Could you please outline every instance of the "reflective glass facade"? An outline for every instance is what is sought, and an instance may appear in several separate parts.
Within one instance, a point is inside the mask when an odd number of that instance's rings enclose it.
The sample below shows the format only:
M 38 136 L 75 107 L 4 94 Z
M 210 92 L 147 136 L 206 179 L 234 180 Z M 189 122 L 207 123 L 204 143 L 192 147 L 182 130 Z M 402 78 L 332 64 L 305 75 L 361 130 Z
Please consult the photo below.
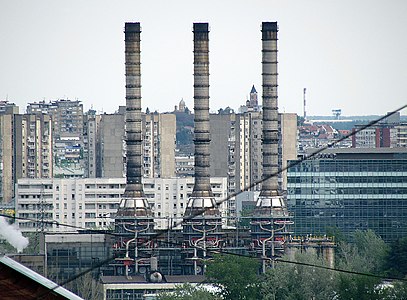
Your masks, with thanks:
M 310 234 L 319 235 L 328 234 L 337 227 L 347 238 L 351 238 L 353 232 L 358 229 L 363 230 L 372 229 L 387 242 L 393 241 L 401 237 L 407 236 L 407 151 L 403 150 L 381 153 L 377 151 L 363 152 L 358 149 L 347 149 L 343 152 L 324 154 L 316 158 L 304 161 L 288 169 L 288 203 L 290 211 L 294 214 L 294 235 L 303 235 Z
M 50 234 L 45 236 L 46 246 L 47 269 L 48 275 L 51 278 L 56 282 L 59 283 L 71 278 L 80 272 L 99 265 L 103 261 L 112 257 L 112 247 L 113 243 L 112 236 L 103 234 L 69 233 L 63 234 Z M 96 277 L 101 272 L 101 268 L 95 268 L 93 273 Z

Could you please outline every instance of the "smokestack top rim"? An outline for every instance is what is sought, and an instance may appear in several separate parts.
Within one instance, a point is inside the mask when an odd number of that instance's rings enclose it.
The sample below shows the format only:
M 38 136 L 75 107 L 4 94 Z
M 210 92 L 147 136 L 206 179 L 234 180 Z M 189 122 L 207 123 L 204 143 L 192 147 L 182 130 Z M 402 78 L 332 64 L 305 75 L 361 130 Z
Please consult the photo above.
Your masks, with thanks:
M 140 33 L 141 31 L 141 29 L 140 22 L 126 22 L 125 25 L 125 33 Z
M 261 29 L 262 33 L 264 31 L 269 31 L 278 32 L 278 23 L 276 22 L 262 22 L 262 31 Z
M 205 22 L 206 23 L 193 23 L 193 32 L 209 32 L 209 23 Z

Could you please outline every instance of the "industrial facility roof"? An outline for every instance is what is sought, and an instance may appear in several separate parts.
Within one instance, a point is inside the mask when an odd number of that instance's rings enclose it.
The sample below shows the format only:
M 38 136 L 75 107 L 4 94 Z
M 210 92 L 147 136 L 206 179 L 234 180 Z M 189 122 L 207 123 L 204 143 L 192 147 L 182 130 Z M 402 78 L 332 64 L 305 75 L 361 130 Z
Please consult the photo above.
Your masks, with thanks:
M 407 148 L 403 147 L 392 148 L 386 147 L 382 147 L 380 148 L 333 148 L 325 149 L 321 152 L 324 153 L 328 153 L 346 155 L 358 154 L 371 155 L 376 154 L 384 156 L 392 154 L 406 154 L 407 152 Z M 307 153 L 307 154 L 311 154 L 317 150 L 319 149 L 311 148 L 306 149 Z
M 29 300 L 40 299 L 49 300 L 47 299 L 60 300 L 68 299 L 73 300 L 83 300 L 83 299 L 37 273 L 13 260 L 8 257 L 4 256 L 0 258 L 0 299 L 4 300 L 25 299 Z
M 149 283 L 144 276 L 138 275 L 134 275 L 128 278 L 125 276 L 101 276 L 101 281 L 105 284 L 115 284 L 138 283 Z M 205 281 L 205 276 L 201 275 L 166 275 L 163 282 L 172 283 L 201 283 Z

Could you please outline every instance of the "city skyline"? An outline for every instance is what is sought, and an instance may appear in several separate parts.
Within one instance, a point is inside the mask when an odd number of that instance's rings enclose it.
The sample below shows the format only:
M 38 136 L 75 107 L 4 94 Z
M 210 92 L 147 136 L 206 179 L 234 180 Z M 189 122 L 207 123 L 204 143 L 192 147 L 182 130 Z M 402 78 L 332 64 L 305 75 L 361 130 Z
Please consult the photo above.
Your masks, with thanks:
M 385 3 L 380 1 L 334 2 L 315 1 L 306 4 L 299 1 L 287 4 L 282 1 L 222 2 L 206 1 L 204 6 L 195 1 L 179 1 L 169 4 L 163 1 L 156 1 L 154 6 L 145 1 L 133 2 L 123 1 L 120 6 L 105 1 L 65 2 L 42 1 L 34 3 L 23 0 L 0 4 L 0 35 L 3 41 L 0 58 L 0 99 L 16 103 L 23 112 L 27 103 L 44 100 L 48 101 L 62 98 L 82 101 L 86 110 L 92 107 L 98 111 L 113 112 L 121 105 L 125 105 L 124 72 L 124 22 L 129 21 L 141 22 L 142 108 L 161 112 L 172 111 L 182 97 L 191 109 L 193 105 L 192 23 L 202 21 L 209 22 L 211 34 L 210 70 L 211 74 L 211 112 L 229 106 L 235 109 L 244 104 L 252 85 L 261 91 L 261 37 L 260 26 L 262 21 L 277 21 L 279 25 L 279 111 L 303 114 L 302 101 L 303 88 L 307 87 L 307 115 L 330 115 L 332 109 L 342 109 L 343 115 L 384 114 L 405 104 L 404 80 L 407 76 L 406 42 L 401 38 L 407 31 L 407 3 L 400 1 Z

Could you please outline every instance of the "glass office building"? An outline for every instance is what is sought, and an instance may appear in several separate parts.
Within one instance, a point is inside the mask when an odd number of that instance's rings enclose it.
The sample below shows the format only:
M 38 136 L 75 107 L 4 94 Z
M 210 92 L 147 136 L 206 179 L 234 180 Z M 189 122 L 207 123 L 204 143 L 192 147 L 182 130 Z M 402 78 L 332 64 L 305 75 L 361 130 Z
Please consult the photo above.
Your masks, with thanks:
M 347 238 L 351 238 L 354 231 L 372 229 L 387 242 L 391 242 L 407 235 L 407 148 L 356 149 L 348 148 L 346 149 L 330 149 L 313 158 L 301 162 L 289 169 L 287 175 L 288 179 L 287 194 L 289 209 L 294 215 L 294 235 L 322 235 L 337 231 L 341 232 Z
M 48 277 L 52 278 L 55 282 L 60 283 L 71 278 L 84 271 L 93 268 L 92 273 L 95 279 L 102 270 L 99 266 L 103 261 L 113 257 L 112 249 L 113 241 L 113 236 L 101 233 L 89 233 L 84 232 L 80 233 L 46 234 L 45 238 L 46 260 Z

